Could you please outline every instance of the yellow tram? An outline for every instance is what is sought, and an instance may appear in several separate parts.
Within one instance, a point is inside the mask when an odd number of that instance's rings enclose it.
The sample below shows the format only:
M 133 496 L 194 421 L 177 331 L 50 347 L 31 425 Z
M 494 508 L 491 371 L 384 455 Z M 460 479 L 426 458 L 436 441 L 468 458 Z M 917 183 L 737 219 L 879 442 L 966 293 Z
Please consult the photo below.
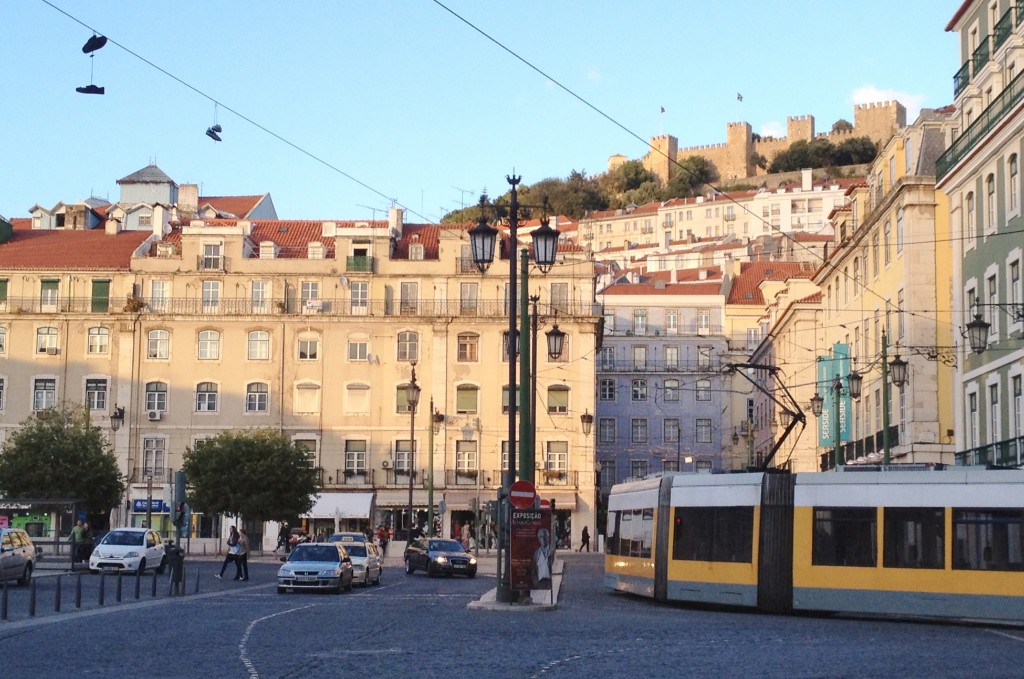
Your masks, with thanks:
M 608 588 L 669 601 L 748 607 L 776 613 L 799 611 L 1000 621 L 1024 625 L 1024 470 L 990 470 L 963 467 L 937 470 L 898 470 L 893 467 L 804 474 L 772 472 L 708 475 L 672 474 L 616 485 L 609 496 L 605 580 Z

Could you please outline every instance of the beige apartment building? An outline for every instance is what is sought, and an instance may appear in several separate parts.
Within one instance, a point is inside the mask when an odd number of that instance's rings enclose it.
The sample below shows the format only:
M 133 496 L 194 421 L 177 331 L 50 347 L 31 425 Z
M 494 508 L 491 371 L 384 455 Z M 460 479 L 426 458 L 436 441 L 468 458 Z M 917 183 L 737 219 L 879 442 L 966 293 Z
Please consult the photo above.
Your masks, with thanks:
M 322 494 L 306 521 L 308 528 L 407 526 L 410 486 L 418 519 L 424 520 L 432 467 L 435 515 L 441 515 L 446 536 L 455 523 L 473 522 L 472 509 L 495 498 L 508 460 L 507 369 L 508 263 L 500 258 L 482 275 L 471 262 L 466 228 L 405 223 L 399 208 L 378 222 L 277 220 L 269 196 L 204 198 L 152 166 L 121 180 L 122 199 L 114 206 L 98 200 L 35 210 L 31 219 L 14 220 L 14 236 L 0 247 L 0 351 L 4 351 L 0 428 L 8 433 L 32 412 L 62 400 L 87 403 L 103 427 L 116 406 L 125 409 L 124 424 L 109 437 L 130 488 L 114 524 L 141 525 L 148 502 L 158 526 L 167 519 L 160 501 L 187 447 L 225 430 L 266 426 L 280 431 L 309 450 L 310 461 L 322 469 Z M 550 273 L 533 272 L 529 294 L 538 296 L 540 337 L 554 322 L 567 334 L 565 351 L 556 361 L 542 352 L 537 361 L 536 436 L 539 495 L 556 500 L 560 522 L 576 542 L 584 526 L 596 529 L 594 447 L 583 432 L 580 414 L 595 412 L 594 369 L 600 314 L 595 305 L 593 262 L 576 247 L 564 244 Z M 406 397 L 414 371 L 422 396 L 413 418 Z M 212 534 L 212 517 L 195 516 L 192 527 L 195 538 Z M 252 526 L 267 545 L 273 543 L 274 526 Z

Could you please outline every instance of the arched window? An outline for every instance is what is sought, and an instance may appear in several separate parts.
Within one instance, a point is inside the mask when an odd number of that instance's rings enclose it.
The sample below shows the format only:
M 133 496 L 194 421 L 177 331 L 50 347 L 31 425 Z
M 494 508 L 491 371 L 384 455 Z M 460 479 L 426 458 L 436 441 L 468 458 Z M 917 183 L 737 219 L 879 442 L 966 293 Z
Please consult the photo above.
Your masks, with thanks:
M 701 379 L 696 382 L 696 401 L 711 401 L 711 380 Z
M 462 414 L 473 414 L 479 412 L 479 387 L 475 385 L 459 385 L 456 389 L 456 412 Z
M 679 381 L 676 379 L 666 379 L 664 382 L 664 400 L 674 402 L 679 401 Z
M 93 327 L 88 329 L 87 346 L 87 354 L 107 354 L 109 351 L 109 329 L 104 327 Z
M 211 382 L 205 382 L 197 384 L 196 395 L 196 412 L 217 412 L 217 402 L 218 388 L 216 384 Z
M 966 238 L 975 238 L 975 198 L 973 192 L 968 192 L 965 201 L 964 227 Z
M 457 360 L 460 362 L 477 362 L 479 359 L 479 335 L 472 333 L 462 333 L 458 335 L 458 347 Z
M 263 413 L 268 412 L 269 404 L 269 389 L 267 383 L 248 383 L 246 398 L 246 412 L 255 413 Z
M 900 208 L 897 212 L 896 219 L 896 249 L 897 253 L 902 253 L 904 241 L 904 209 Z
M 154 330 L 149 332 L 148 336 L 147 351 L 147 358 L 164 360 L 169 359 L 170 332 L 166 330 Z
M 248 360 L 269 360 L 270 356 L 270 335 L 268 331 L 259 330 L 257 331 L 252 331 L 248 333 Z
M 569 404 L 570 388 L 565 385 L 557 384 L 549 386 L 547 399 L 548 413 L 555 414 L 567 414 L 569 410 Z
M 219 360 L 220 356 L 220 333 L 215 330 L 205 330 L 199 332 L 198 339 L 198 358 L 201 360 Z
M 146 384 L 146 411 L 166 412 L 168 404 L 168 388 L 167 384 L 163 382 L 155 381 Z
M 58 331 L 56 327 L 48 326 L 37 328 L 37 352 L 44 353 L 56 352 L 58 348 Z
M 414 361 L 418 360 L 418 333 L 413 331 L 406 331 L 398 333 L 397 348 L 397 360 L 402 361 Z
M 1012 154 L 1009 159 L 1009 169 L 1008 173 L 1009 179 L 1008 193 L 1009 199 L 1009 209 L 1013 211 L 1017 210 L 1019 206 L 1019 175 L 1018 158 L 1017 154 Z
M 298 335 L 297 346 L 298 359 L 301 361 L 314 361 L 318 360 L 319 348 L 319 334 L 312 332 L 305 332 Z
M 986 223 L 983 227 L 987 230 L 994 230 L 996 225 L 995 185 L 994 174 L 989 174 L 986 178 Z

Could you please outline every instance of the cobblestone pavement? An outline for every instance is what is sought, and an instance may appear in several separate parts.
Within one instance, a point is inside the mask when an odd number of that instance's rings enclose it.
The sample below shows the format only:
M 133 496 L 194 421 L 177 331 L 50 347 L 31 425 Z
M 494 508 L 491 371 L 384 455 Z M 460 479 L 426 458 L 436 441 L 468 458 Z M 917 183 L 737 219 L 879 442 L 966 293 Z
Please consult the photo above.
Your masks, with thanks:
M 526 616 L 494 611 L 467 610 L 466 605 L 494 587 L 494 578 L 483 569 L 476 579 L 407 576 L 390 559 L 380 587 L 357 588 L 346 595 L 276 594 L 274 578 L 277 563 L 267 558 L 252 564 L 249 583 L 214 579 L 219 563 L 199 560 L 200 594 L 0 623 L 0 660 L 3 676 L 302 678 L 358 676 L 493 679 L 499 677 L 891 677 L 1019 677 L 1024 663 L 1024 630 L 827 618 L 785 617 L 669 606 L 608 592 L 601 587 L 601 555 L 560 553 L 567 570 L 558 610 Z

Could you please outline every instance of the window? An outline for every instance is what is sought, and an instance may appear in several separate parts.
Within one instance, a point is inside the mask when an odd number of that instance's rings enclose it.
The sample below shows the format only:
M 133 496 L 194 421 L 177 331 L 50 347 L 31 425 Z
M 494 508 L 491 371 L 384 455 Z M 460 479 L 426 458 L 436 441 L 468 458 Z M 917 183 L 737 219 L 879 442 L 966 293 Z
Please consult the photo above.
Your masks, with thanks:
M 0 411 L 4 410 L 5 404 L 5 379 L 0 377 Z
M 679 348 L 676 346 L 664 346 L 665 366 L 667 370 L 679 370 Z
M 551 299 L 551 306 L 554 310 L 566 313 L 570 312 L 569 305 L 569 287 L 567 283 L 552 283 L 550 287 Z
M 253 413 L 264 413 L 268 412 L 269 404 L 269 389 L 267 384 L 263 383 L 251 383 L 247 385 L 246 400 L 246 412 Z
M 648 396 L 648 383 L 646 379 L 641 378 L 632 380 L 632 401 L 646 401 Z
M 631 418 L 631 443 L 646 443 L 648 440 L 648 422 L 646 418 Z
M 1016 211 L 1019 206 L 1019 174 L 1018 157 L 1016 154 L 1012 154 L 1009 159 L 1008 165 L 1009 183 L 1008 189 L 1009 211 Z
M 320 394 L 321 390 L 319 384 L 311 381 L 304 381 L 296 383 L 294 389 L 293 412 L 297 414 L 315 414 L 320 412 Z
M 711 562 L 752 563 L 753 528 L 754 522 L 753 507 L 675 507 L 673 560 Z
M 406 331 L 398 333 L 397 360 L 402 361 L 414 361 L 418 360 L 418 333 L 411 331 Z
M 978 406 L 978 399 L 976 393 L 968 393 L 968 447 L 975 448 L 979 446 L 979 427 L 980 429 Z
M 872 255 L 873 275 L 876 279 L 879 274 L 879 237 L 877 233 L 872 233 Z
M 505 330 L 502 334 L 502 362 L 508 362 L 509 358 L 510 343 L 509 338 L 509 332 Z M 518 338 L 518 331 L 513 338 L 515 344 L 514 348 L 515 354 L 517 357 L 519 353 Z
M 219 270 L 223 268 L 223 262 L 221 254 L 222 250 L 221 244 L 203 244 L 203 253 L 200 260 L 200 268 L 203 270 Z
M 457 361 L 462 362 L 477 362 L 479 359 L 479 335 L 472 333 L 461 333 L 458 336 Z
M 696 401 L 711 401 L 711 384 L 710 380 L 698 380 L 696 383 Z
M 993 509 L 987 510 L 965 509 L 953 509 L 953 570 L 964 570 L 1024 571 L 1024 512 L 1020 509 Z
M 314 333 L 302 333 L 298 339 L 298 359 L 301 361 L 314 361 L 318 360 L 319 336 Z
M 301 439 L 297 438 L 292 440 L 296 447 L 304 451 L 306 455 L 307 464 L 311 467 L 316 467 L 316 457 L 318 445 L 317 439 Z
M 270 356 L 270 334 L 266 331 L 258 330 L 260 331 L 252 331 L 248 333 L 248 360 L 269 360 Z
M 220 360 L 220 332 L 213 330 L 199 331 L 198 340 L 198 358 L 201 360 Z
M 253 281 L 251 285 L 251 304 L 253 313 L 267 313 L 270 309 L 270 295 L 271 287 L 269 281 Z
M 995 273 L 987 278 L 986 285 L 988 296 L 986 311 L 986 319 L 990 324 L 990 335 L 995 336 L 999 334 L 998 326 L 1000 317 L 998 313 L 999 309 L 998 305 L 999 299 L 998 295 L 997 278 Z
M 905 508 L 885 507 L 884 512 L 883 566 L 887 568 L 913 568 L 944 569 L 944 510 L 940 508 Z
M 218 312 L 220 292 L 220 281 L 202 281 L 201 301 L 203 313 L 214 313 Z
M 1012 412 L 1011 416 L 1012 430 L 1010 433 L 1012 438 L 1021 437 L 1024 433 L 1024 398 L 1022 398 L 1022 378 L 1019 374 L 1011 378 L 1012 404 Z M 0 408 L 2 408 L 2 402 L 0 402 Z M 0 384 L 1 389 L 3 384 Z
M 166 438 L 146 437 L 143 442 L 143 457 L 140 476 L 143 480 L 148 479 L 160 479 L 165 475 L 166 442 Z
M 607 543 L 607 553 L 629 557 L 650 558 L 652 550 L 654 517 L 653 509 L 629 509 L 617 512 L 609 512 L 608 521 L 610 536 Z
M 663 422 L 663 441 L 666 443 L 679 443 L 681 432 L 680 428 L 681 424 L 679 418 L 665 418 Z
M 509 468 L 509 446 L 507 440 L 503 440 L 501 444 L 501 470 L 506 472 Z
M 975 232 L 975 200 L 973 192 L 969 192 L 966 197 L 965 201 L 964 228 L 965 234 L 968 239 L 974 239 L 976 235 Z M 968 243 L 966 247 L 970 247 L 970 243 Z
M 1001 439 L 999 412 L 999 384 L 991 384 L 988 386 L 989 394 L 989 413 L 988 438 L 990 443 L 995 443 Z
M 616 461 L 613 459 L 600 460 L 600 487 L 605 490 L 609 490 L 617 482 Z
M 108 313 L 110 310 L 110 280 L 99 279 L 91 281 L 91 288 L 90 311 L 93 313 Z
M 0 354 L 6 353 L 7 333 L 7 329 L 0 326 Z
M 346 440 L 345 445 L 345 472 L 364 473 L 367 471 L 367 440 Z
M 350 339 L 348 342 L 348 361 L 367 361 L 369 356 L 368 347 L 368 341 L 365 339 Z
M 614 334 L 615 328 L 615 309 L 611 308 L 605 307 L 603 311 L 604 329 L 604 334 Z
M 570 389 L 564 385 L 553 385 L 548 388 L 547 402 L 549 414 L 564 414 L 568 413 L 569 399 Z
M 630 476 L 634 478 L 642 478 L 647 476 L 649 469 L 648 460 L 644 459 L 630 459 Z
M 410 261 L 419 261 L 424 259 L 424 246 L 420 243 L 409 244 L 408 252 Z
M 506 414 L 509 412 L 509 389 L 508 385 L 504 385 L 502 389 L 502 412 Z M 520 392 L 517 388 L 515 395 L 515 405 L 518 411 L 521 405 Z
M 633 370 L 646 370 L 647 364 L 647 346 L 632 346 L 633 364 Z
M 616 397 L 616 381 L 613 379 L 601 379 L 599 386 L 600 401 L 615 401 Z
M 218 389 L 217 385 L 211 382 L 205 382 L 197 384 L 196 395 L 196 412 L 217 412 L 217 401 Z
M 415 442 L 408 440 L 397 440 L 395 443 L 395 470 L 406 475 L 413 469 L 415 462 Z
M 86 379 L 86 402 L 90 410 L 99 411 L 105 411 L 107 407 L 107 394 L 108 390 L 107 379 Z
M 600 360 L 600 370 L 614 370 L 615 366 L 615 351 L 614 347 L 602 347 L 599 354 Z
M 354 315 L 366 315 L 368 311 L 368 300 L 369 302 L 368 292 L 369 284 L 365 281 L 354 281 L 350 283 L 350 301 L 351 313 Z
M 109 351 L 109 329 L 104 327 L 93 327 L 88 329 L 87 342 L 87 353 L 95 355 L 98 354 L 107 354 Z
M 698 349 L 698 364 L 697 366 L 698 370 L 710 370 L 712 364 L 711 360 L 712 356 L 712 347 L 708 346 L 700 346 Z
M 665 313 L 666 327 L 667 334 L 676 334 L 678 331 L 678 309 L 667 309 Z
M 460 414 L 473 414 L 479 412 L 479 387 L 475 385 L 459 385 L 456 389 L 456 412 Z
M 598 425 L 598 435 L 600 443 L 614 443 L 616 440 L 616 422 L 615 418 L 599 418 Z
M 712 421 L 708 418 L 697 418 L 695 421 L 695 439 L 697 443 L 710 443 L 712 440 Z
M 814 530 L 812 540 L 812 565 L 837 566 L 875 567 L 877 562 L 876 525 L 876 511 L 875 507 L 863 508 L 814 508 Z
M 559 472 L 565 474 L 568 470 L 568 441 L 548 441 L 546 447 L 545 470 Z
M 33 411 L 39 411 L 55 407 L 56 403 L 56 379 L 52 378 L 39 378 L 34 380 L 33 387 Z
M 697 313 L 697 324 L 699 333 L 706 333 L 710 331 L 711 324 L 710 320 L 711 314 L 709 309 L 699 309 Z
M 147 359 L 165 360 L 169 358 L 170 332 L 165 330 L 154 330 L 149 332 L 148 336 L 147 351 Z
M 1009 264 L 1009 270 L 1008 275 L 1009 281 L 1008 292 L 1008 303 L 1013 306 L 1019 308 L 1024 300 L 1024 295 L 1022 295 L 1021 280 L 1021 269 L 1020 260 L 1015 260 Z M 1015 323 L 1020 323 L 1020 314 L 1015 317 Z
M 150 382 L 146 384 L 146 410 L 151 411 L 166 412 L 168 404 L 168 385 L 163 382 Z
M 400 285 L 400 315 L 415 315 L 418 311 L 418 283 L 412 282 L 402 282 Z
M 888 266 L 891 261 L 891 252 L 890 248 L 891 236 L 891 222 L 886 219 L 883 229 L 883 251 L 884 263 Z
M 461 472 L 464 474 L 477 472 L 478 468 L 478 446 L 477 441 L 456 441 L 456 473 Z
M 46 312 L 55 311 L 58 302 L 59 290 L 59 281 L 55 280 L 42 280 L 40 290 L 40 303 L 42 311 Z
M 460 314 L 466 316 L 473 316 L 477 315 L 478 309 L 478 285 L 475 283 L 460 283 Z
M 346 386 L 346 397 L 345 412 L 348 414 L 368 414 L 370 410 L 370 396 L 371 390 L 370 385 L 363 383 L 353 383 Z
M 55 353 L 58 348 L 58 328 L 47 326 L 36 329 L 37 339 L 36 348 L 38 353 Z
M 319 288 L 319 283 L 316 281 L 300 281 L 300 300 L 303 308 L 311 308 L 310 302 L 316 303 L 320 301 Z
M 633 312 L 633 331 L 635 335 L 642 336 L 646 334 L 647 330 L 647 309 L 637 308 Z
M 985 182 L 986 196 L 986 222 L 983 226 L 986 231 L 991 231 L 995 229 L 996 225 L 995 185 L 994 174 L 989 174 L 986 178 Z
M 904 240 L 904 209 L 900 208 L 897 212 L 896 219 L 896 252 L 900 254 L 903 250 Z
M 675 379 L 666 379 L 663 384 L 664 394 L 664 400 L 667 402 L 675 402 L 679 401 L 679 381 Z

